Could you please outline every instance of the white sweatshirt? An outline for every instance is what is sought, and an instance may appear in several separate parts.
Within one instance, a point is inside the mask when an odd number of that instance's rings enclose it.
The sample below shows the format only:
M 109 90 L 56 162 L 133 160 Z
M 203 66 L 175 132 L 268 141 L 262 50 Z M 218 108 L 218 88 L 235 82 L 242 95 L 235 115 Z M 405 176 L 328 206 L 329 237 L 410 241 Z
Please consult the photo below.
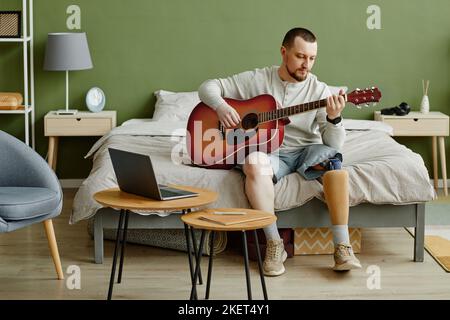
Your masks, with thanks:
M 282 108 L 323 99 L 332 95 L 326 83 L 318 81 L 316 76 L 310 73 L 303 82 L 293 83 L 281 80 L 278 73 L 279 66 L 273 66 L 240 73 L 227 78 L 207 80 L 199 88 L 199 97 L 206 104 L 215 110 L 220 106 L 227 103 L 222 97 L 245 100 L 263 94 L 271 94 Z M 293 151 L 302 146 L 322 143 L 338 150 L 342 148 L 345 138 L 345 130 L 341 121 L 337 126 L 327 121 L 325 107 L 288 117 L 291 121 L 285 128 L 285 136 L 280 149 L 284 151 Z

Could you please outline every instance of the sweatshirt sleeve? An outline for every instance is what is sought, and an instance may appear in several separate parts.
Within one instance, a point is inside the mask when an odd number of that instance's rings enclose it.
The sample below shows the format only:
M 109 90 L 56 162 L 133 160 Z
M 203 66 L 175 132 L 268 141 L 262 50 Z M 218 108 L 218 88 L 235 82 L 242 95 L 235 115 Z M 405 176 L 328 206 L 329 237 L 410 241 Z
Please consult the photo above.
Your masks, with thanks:
M 316 114 L 316 120 L 318 124 L 320 133 L 324 144 L 335 149 L 339 151 L 342 147 L 344 143 L 346 134 L 344 126 L 342 121 L 336 125 L 331 123 L 326 120 L 326 108 L 319 108 Z M 324 99 L 332 95 L 328 87 L 326 86 L 320 99 Z
M 215 110 L 227 102 L 222 98 L 247 99 L 251 96 L 252 92 L 250 84 L 255 78 L 255 71 L 246 71 L 226 78 L 216 79 L 209 79 L 202 83 L 198 90 L 200 100 L 210 107 Z
M 198 90 L 198 93 L 200 100 L 211 108 L 215 110 L 222 105 L 226 103 L 223 97 L 223 89 L 218 79 L 210 79 L 202 83 Z

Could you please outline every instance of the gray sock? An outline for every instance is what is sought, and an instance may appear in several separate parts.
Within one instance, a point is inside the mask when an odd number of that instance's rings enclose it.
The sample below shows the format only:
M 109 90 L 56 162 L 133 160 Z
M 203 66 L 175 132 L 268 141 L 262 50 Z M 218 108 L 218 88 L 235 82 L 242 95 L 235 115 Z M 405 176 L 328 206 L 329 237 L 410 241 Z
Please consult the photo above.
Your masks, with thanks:
M 266 241 L 271 240 L 278 240 L 282 239 L 280 237 L 276 223 L 274 221 L 274 223 L 268 226 L 263 229 L 265 234 L 266 240 Z
M 332 228 L 333 240 L 335 246 L 342 243 L 350 245 L 350 243 L 348 225 L 332 225 L 331 230 Z

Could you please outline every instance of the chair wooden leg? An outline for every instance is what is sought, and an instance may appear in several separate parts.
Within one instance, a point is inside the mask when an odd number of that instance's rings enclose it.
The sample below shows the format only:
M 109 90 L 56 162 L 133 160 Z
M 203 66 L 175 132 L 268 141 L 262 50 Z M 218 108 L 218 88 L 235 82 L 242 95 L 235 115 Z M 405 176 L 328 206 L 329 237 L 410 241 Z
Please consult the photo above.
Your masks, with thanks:
M 64 275 L 62 269 L 58 248 L 54 231 L 53 224 L 51 219 L 44 221 L 45 232 L 46 232 L 47 237 L 49 246 L 54 263 L 58 278 L 60 280 L 64 279 Z

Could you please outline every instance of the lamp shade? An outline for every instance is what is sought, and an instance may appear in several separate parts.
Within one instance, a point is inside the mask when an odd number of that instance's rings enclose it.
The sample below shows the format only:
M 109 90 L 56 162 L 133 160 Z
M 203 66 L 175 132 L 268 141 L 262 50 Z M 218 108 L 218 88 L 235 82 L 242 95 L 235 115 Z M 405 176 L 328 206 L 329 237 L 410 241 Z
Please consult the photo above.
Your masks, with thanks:
M 46 47 L 44 65 L 44 70 L 57 71 L 79 70 L 90 69 L 93 67 L 90 54 L 86 36 L 86 33 L 49 33 Z

